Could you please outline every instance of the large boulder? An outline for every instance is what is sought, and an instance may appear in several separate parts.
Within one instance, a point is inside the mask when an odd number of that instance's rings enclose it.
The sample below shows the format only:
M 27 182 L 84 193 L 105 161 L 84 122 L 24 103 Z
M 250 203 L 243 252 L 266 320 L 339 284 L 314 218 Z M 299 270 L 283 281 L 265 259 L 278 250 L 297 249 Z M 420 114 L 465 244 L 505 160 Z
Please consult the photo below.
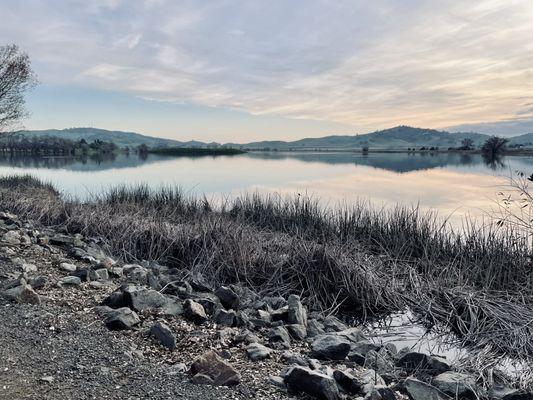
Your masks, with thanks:
M 335 370 L 333 376 L 336 381 L 342 389 L 348 393 L 353 394 L 357 394 L 361 392 L 362 386 L 361 382 L 353 375 L 347 371 Z
M 229 386 L 238 384 L 240 381 L 240 374 L 227 362 L 221 359 L 214 351 L 210 350 L 202 355 L 195 359 L 190 368 L 190 372 L 193 376 L 193 381 L 207 383 L 218 386 Z M 195 376 L 206 377 L 210 379 L 194 379 Z
M 332 334 L 324 334 L 326 335 L 321 335 L 315 338 L 311 345 L 312 352 L 311 353 L 311 357 L 323 360 L 344 360 L 350 351 L 351 345 L 350 341 L 338 335 Z
M 134 311 L 127 307 L 123 307 L 112 311 L 107 314 L 104 322 L 110 330 L 126 330 L 131 329 L 141 321 L 138 316 Z
M 326 400 L 339 400 L 341 397 L 335 380 L 329 376 L 300 366 L 290 367 L 284 377 L 284 382 L 290 392 L 295 393 L 303 393 L 316 398 Z

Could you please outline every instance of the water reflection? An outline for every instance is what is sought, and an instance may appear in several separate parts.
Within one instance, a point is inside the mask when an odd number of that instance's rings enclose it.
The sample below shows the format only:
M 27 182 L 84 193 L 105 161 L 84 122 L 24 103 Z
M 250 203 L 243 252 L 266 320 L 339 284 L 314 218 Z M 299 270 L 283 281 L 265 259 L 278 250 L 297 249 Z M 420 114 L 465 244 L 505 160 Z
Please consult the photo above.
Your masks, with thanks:
M 148 154 L 144 159 L 135 154 L 98 158 L 41 158 L 0 155 L 0 175 L 28 173 L 52 182 L 66 194 L 84 198 L 118 184 L 146 183 L 154 187 L 171 184 L 181 186 L 186 192 L 210 197 L 233 196 L 252 191 L 287 194 L 306 193 L 316 196 L 327 205 L 334 206 L 337 201 L 348 203 L 368 199 L 376 207 L 395 204 L 418 205 L 425 210 L 438 210 L 441 216 L 447 217 L 451 214 L 456 224 L 460 224 L 463 215 L 483 216 L 493 205 L 496 195 L 507 184 L 510 173 L 517 170 L 530 174 L 533 170 L 533 158 L 524 156 L 509 157 L 488 161 L 477 155 L 453 153 L 423 154 L 388 153 L 383 154 L 290 152 L 286 153 L 251 153 L 235 156 L 205 157 L 171 157 Z

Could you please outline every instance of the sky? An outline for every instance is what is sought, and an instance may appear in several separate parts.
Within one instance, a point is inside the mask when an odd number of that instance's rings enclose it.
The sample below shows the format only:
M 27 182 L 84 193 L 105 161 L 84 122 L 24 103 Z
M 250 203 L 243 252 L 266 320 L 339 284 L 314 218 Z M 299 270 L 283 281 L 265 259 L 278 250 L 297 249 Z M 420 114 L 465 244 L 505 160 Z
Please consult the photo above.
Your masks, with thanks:
M 508 135 L 533 131 L 533 2 L 529 0 L 291 0 L 1 0 L 0 38 L 5 44 L 16 43 L 29 54 L 40 83 L 28 96 L 27 106 L 32 115 L 22 123 L 28 130 L 85 126 L 132 131 L 181 140 L 242 142 L 363 133 L 399 125 L 476 131 Z

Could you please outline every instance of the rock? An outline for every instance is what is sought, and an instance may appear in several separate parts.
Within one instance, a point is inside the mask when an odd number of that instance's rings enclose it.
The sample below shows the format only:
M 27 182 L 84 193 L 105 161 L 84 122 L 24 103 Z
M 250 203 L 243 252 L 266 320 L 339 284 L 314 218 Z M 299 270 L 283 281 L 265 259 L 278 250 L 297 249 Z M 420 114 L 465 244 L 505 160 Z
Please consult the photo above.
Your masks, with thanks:
M 169 348 L 167 349 L 174 350 L 176 347 L 176 338 L 169 327 L 165 323 L 157 322 L 151 327 L 150 332 L 163 346 Z
M 271 319 L 273 322 L 277 321 L 281 321 L 285 323 L 288 323 L 288 316 L 289 312 L 288 310 L 288 306 L 286 306 L 271 312 Z
M 49 238 L 49 242 L 52 244 L 59 246 L 65 246 L 67 245 L 79 247 L 83 247 L 84 245 L 83 241 L 82 240 L 82 236 L 77 234 L 73 236 L 66 235 L 62 234 L 56 234 Z
M 235 336 L 234 341 L 235 344 L 243 343 L 243 342 L 247 344 L 256 343 L 260 341 L 258 337 L 254 334 L 248 330 L 244 330 L 243 332 Z
M 139 265 L 135 264 L 130 264 L 122 266 L 122 271 L 124 275 L 128 280 L 129 282 L 141 284 L 146 284 L 148 277 L 148 273 L 147 269 Z
M 76 265 L 69 263 L 65 262 L 63 262 L 59 264 L 59 268 L 63 271 L 68 272 L 72 272 L 76 271 L 77 267 Z
M 219 325 L 231 327 L 235 324 L 236 313 L 232 310 L 227 311 L 223 309 L 220 309 L 215 316 L 214 321 Z
M 392 359 L 386 351 L 379 351 L 371 350 L 366 352 L 364 366 L 369 367 L 381 373 L 386 373 L 390 372 L 394 370 L 394 363 Z
M 446 394 L 435 387 L 427 383 L 426 383 L 414 378 L 410 377 L 405 380 L 404 384 L 405 388 L 413 400 L 451 400 L 452 398 Z
M 284 382 L 290 392 L 294 393 L 298 393 L 302 392 L 318 399 L 331 400 L 339 400 L 341 397 L 335 381 L 332 377 L 311 370 L 300 366 L 294 366 L 296 367 L 291 367 L 284 377 Z
M 502 400 L 533 400 L 533 393 L 522 390 L 509 388 L 497 388 L 492 390 L 491 394 L 491 398 Z
M 367 395 L 366 399 L 369 400 L 396 400 L 396 397 L 393 390 L 388 387 L 384 386 L 377 386 Z
M 52 376 L 44 376 L 39 379 L 43 382 L 49 383 L 53 383 L 54 379 Z
M 361 385 L 361 389 L 364 394 L 367 394 L 372 392 L 376 386 L 383 386 L 386 384 L 383 378 L 375 371 L 371 369 L 364 369 L 360 370 L 354 371 L 353 375 L 357 378 L 358 381 Z
M 344 391 L 351 394 L 356 394 L 361 392 L 362 386 L 355 376 L 346 371 L 336 370 L 332 373 L 335 380 Z
M 221 286 L 215 291 L 215 295 L 219 298 L 223 306 L 227 309 L 231 309 L 238 310 L 240 306 L 240 301 L 238 295 L 230 288 L 225 286 Z
M 5 244 L 12 245 L 20 245 L 21 243 L 21 236 L 20 232 L 16 231 L 7 231 L 3 236 L 2 240 Z
M 296 295 L 290 295 L 288 299 L 288 317 L 287 319 L 289 324 L 296 324 L 305 327 L 307 326 L 307 313 L 300 300 L 300 297 Z
M 220 386 L 229 386 L 238 384 L 240 381 L 240 374 L 227 362 L 221 359 L 214 351 L 210 350 L 195 359 L 190 368 L 190 373 L 194 376 L 199 374 L 208 377 L 210 380 L 209 384 Z
M 200 292 L 212 292 L 213 288 L 203 275 L 203 274 L 199 272 L 195 272 L 197 273 L 194 273 L 191 281 L 191 285 L 194 290 L 196 290 Z
M 340 336 L 332 334 L 326 334 L 316 337 L 311 346 L 312 349 L 311 356 L 321 360 L 344 360 L 350 351 L 350 342 L 344 338 Z
M 130 302 L 126 300 L 123 292 L 121 291 L 117 291 L 111 293 L 103 300 L 102 305 L 111 307 L 111 308 L 115 309 L 124 307 L 128 307 L 130 304 Z
M 164 315 L 173 316 L 177 316 L 183 314 L 183 303 L 177 297 L 175 298 L 171 296 L 167 296 L 167 300 L 165 304 L 162 308 L 161 311 Z
M 334 316 L 327 316 L 323 321 L 324 328 L 326 332 L 338 332 L 343 331 L 348 329 L 348 326 Z
M 296 324 L 292 324 L 290 325 L 286 325 L 286 327 L 291 337 L 297 340 L 303 340 L 305 339 L 307 335 L 307 331 L 304 325 Z
M 396 361 L 396 366 L 401 368 L 409 372 L 419 371 L 434 375 L 449 371 L 451 368 L 449 363 L 445 359 L 416 352 L 409 352 Z
M 283 307 L 287 305 L 287 302 L 283 297 L 279 296 L 267 296 L 262 299 L 271 309 L 276 310 Z
M 432 381 L 433 386 L 445 393 L 450 395 L 453 397 L 463 397 L 475 393 L 476 389 L 476 380 L 470 375 L 457 372 L 448 371 L 438 375 Z
M 37 289 L 43 288 L 46 284 L 47 280 L 46 277 L 42 276 L 37 276 L 31 280 L 30 284 L 32 288 Z
M 283 378 L 279 376 L 269 375 L 267 379 L 267 382 L 271 385 L 283 390 L 287 389 L 285 387 L 284 379 Z
M 76 276 L 68 276 L 64 277 L 58 282 L 59 286 L 64 287 L 73 287 L 80 286 L 82 282 L 80 278 Z
M 108 313 L 104 321 L 105 325 L 111 330 L 126 330 L 131 329 L 141 321 L 138 316 L 134 311 L 127 307 L 123 307 L 112 311 Z
M 284 346 L 286 347 L 290 346 L 290 337 L 288 332 L 286 328 L 281 326 L 273 328 L 272 328 L 267 332 L 267 336 L 270 342 L 276 343 L 280 343 Z
M 324 327 L 322 323 L 321 323 L 315 319 L 308 319 L 307 330 L 307 336 L 311 338 L 325 333 Z
M 21 267 L 24 273 L 28 273 L 29 274 L 37 272 L 38 270 L 37 266 L 33 264 L 29 263 L 23 263 Z
M 188 298 L 183 305 L 183 310 L 184 316 L 195 323 L 200 324 L 207 320 L 207 316 L 204 309 L 202 305 Z
M 172 376 L 176 375 L 181 374 L 187 371 L 187 366 L 183 363 L 177 363 L 168 368 L 168 372 L 167 370 L 168 375 Z
M 265 359 L 269 357 L 270 357 L 271 353 L 272 353 L 272 349 L 258 343 L 253 343 L 249 345 L 248 345 L 246 349 L 246 352 L 249 358 L 253 361 L 257 361 Z
M 114 310 L 110 307 L 106 306 L 96 306 L 92 309 L 101 317 L 105 317 Z
M 214 380 L 208 376 L 204 374 L 198 373 L 192 377 L 191 382 L 198 385 L 214 385 Z
M 108 280 L 109 278 L 108 270 L 104 268 L 99 268 L 101 269 L 91 270 L 89 272 L 89 279 L 92 280 L 97 281 L 104 280 Z
M 148 310 L 152 310 L 164 307 L 168 302 L 167 298 L 162 294 L 157 291 L 150 289 L 141 288 L 134 286 L 128 286 L 123 290 L 124 296 L 124 302 L 134 310 L 138 312 L 142 312 Z
M 287 364 L 292 365 L 297 365 L 307 367 L 308 363 L 306 359 L 302 356 L 293 352 L 289 351 L 284 351 L 281 356 L 282 361 Z
M 41 303 L 40 298 L 38 294 L 34 291 L 32 287 L 24 282 L 22 285 L 6 290 L 2 292 L 2 296 L 7 299 L 19 303 L 35 304 L 37 305 Z

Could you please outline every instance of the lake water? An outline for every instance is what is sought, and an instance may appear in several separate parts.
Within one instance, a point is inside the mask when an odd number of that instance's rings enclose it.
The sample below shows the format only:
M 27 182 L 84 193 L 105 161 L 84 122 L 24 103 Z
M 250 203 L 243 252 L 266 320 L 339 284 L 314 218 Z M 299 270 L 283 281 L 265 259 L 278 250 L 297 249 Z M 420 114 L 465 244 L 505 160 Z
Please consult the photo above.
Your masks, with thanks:
M 233 196 L 248 192 L 286 194 L 305 193 L 316 197 L 329 206 L 334 206 L 340 202 L 371 201 L 374 206 L 379 207 L 397 204 L 418 205 L 424 210 L 437 210 L 440 216 L 449 218 L 458 224 L 465 215 L 480 217 L 493 207 L 498 193 L 507 190 L 511 173 L 518 170 L 529 174 L 533 172 L 533 157 L 523 156 L 507 157 L 492 163 L 486 163 L 481 156 L 450 153 L 436 154 L 416 154 L 394 153 L 383 154 L 290 152 L 292 153 L 249 153 L 237 156 L 203 157 L 172 157 L 149 155 L 144 159 L 134 155 L 121 155 L 107 159 L 88 159 L 12 157 L 0 156 L 0 175 L 17 174 L 30 174 L 54 183 L 63 193 L 83 198 L 102 191 L 107 187 L 119 184 L 147 183 L 154 187 L 167 184 L 178 185 L 189 193 L 211 197 Z

